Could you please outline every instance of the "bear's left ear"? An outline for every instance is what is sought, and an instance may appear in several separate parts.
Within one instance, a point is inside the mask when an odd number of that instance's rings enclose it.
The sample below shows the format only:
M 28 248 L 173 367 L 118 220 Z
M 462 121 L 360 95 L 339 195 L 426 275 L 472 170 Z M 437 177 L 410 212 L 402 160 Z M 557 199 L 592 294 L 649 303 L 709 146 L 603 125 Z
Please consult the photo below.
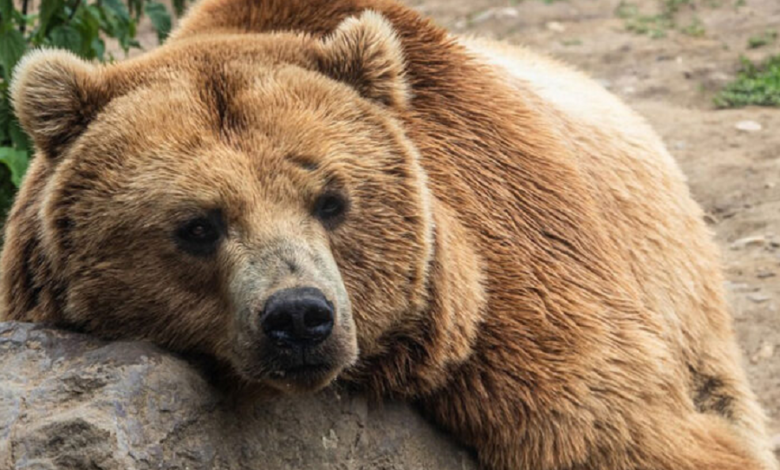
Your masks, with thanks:
M 332 35 L 322 40 L 316 52 L 317 66 L 323 74 L 352 86 L 364 97 L 393 108 L 404 108 L 409 100 L 409 86 L 405 77 L 405 60 L 401 43 L 391 23 L 380 14 L 370 10 L 365 12 L 359 17 L 348 18 L 342 22 Z

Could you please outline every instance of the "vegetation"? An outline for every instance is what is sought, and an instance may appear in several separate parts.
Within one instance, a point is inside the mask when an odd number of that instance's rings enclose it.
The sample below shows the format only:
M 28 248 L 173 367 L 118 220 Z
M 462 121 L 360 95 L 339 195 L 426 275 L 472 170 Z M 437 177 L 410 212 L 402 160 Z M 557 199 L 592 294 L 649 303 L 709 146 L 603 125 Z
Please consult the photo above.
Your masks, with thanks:
M 656 14 L 645 14 L 641 12 L 636 4 L 623 0 L 618 6 L 616 10 L 616 15 L 625 20 L 626 29 L 637 34 L 646 35 L 655 38 L 660 38 L 666 36 L 667 31 L 675 28 L 675 16 L 683 5 L 690 4 L 691 0 L 659 0 L 659 12 Z
M 578 46 L 583 44 L 582 40 L 578 38 L 572 38 L 570 39 L 564 39 L 560 41 L 562 45 L 567 46 Z
M 692 8 L 696 6 L 696 0 L 658 0 L 658 14 L 646 14 L 641 12 L 636 4 L 622 0 L 616 10 L 616 15 L 625 20 L 626 29 L 637 34 L 647 35 L 653 38 L 661 38 L 666 36 L 669 30 L 677 30 L 685 34 L 696 37 L 704 36 L 705 32 L 704 25 L 695 15 L 687 25 L 680 25 L 678 15 L 685 6 Z M 705 5 L 711 7 L 716 7 L 720 4 L 712 0 L 699 0 Z
M 101 61 L 114 60 L 113 55 L 107 51 L 106 38 L 114 39 L 125 53 L 140 46 L 135 37 L 138 22 L 143 15 L 147 15 L 156 30 L 160 41 L 164 40 L 171 28 L 171 16 L 166 7 L 156 0 L 127 0 L 127 4 L 119 0 L 41 0 L 38 11 L 30 11 L 30 0 L 0 0 L 0 220 L 7 210 L 26 170 L 31 153 L 31 144 L 13 114 L 8 89 L 14 67 L 25 53 L 33 48 L 46 47 L 66 49 L 86 59 Z M 175 0 L 174 8 L 179 15 L 184 7 L 184 0 Z
M 714 99 L 717 106 L 723 108 L 741 107 L 750 105 L 767 106 L 780 106 L 780 55 L 774 55 L 761 64 L 755 64 L 746 58 L 742 58 L 742 66 L 735 81 L 727 85 Z
M 750 49 L 754 49 L 762 47 L 770 44 L 776 41 L 778 36 L 778 32 L 774 30 L 768 30 L 760 34 L 750 37 L 748 41 L 748 46 Z

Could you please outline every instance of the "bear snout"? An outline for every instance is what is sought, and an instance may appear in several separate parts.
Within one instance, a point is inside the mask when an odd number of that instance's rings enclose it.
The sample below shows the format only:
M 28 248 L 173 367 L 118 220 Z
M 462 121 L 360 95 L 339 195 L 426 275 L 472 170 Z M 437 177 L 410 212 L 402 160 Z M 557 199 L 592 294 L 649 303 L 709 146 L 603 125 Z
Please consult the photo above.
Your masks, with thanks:
M 302 349 L 308 349 L 317 346 L 330 336 L 333 330 L 335 313 L 333 305 L 318 288 L 311 287 L 299 287 L 284 289 L 275 293 L 267 300 L 259 318 L 260 326 L 263 332 L 275 347 L 283 349 L 297 348 Z

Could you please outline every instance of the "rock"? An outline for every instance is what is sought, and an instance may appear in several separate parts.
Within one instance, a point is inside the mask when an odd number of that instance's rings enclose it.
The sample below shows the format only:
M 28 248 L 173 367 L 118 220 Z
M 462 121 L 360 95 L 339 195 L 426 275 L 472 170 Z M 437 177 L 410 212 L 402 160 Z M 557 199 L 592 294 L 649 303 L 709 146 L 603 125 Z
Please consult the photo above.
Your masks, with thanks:
M 719 221 L 718 217 L 713 214 L 709 213 L 705 213 L 703 217 L 704 220 L 706 224 L 713 225 L 714 225 L 720 222 Z
M 780 453 L 780 434 L 777 434 L 771 438 L 771 444 L 773 448 L 774 452 Z
M 479 24 L 495 18 L 496 19 L 500 19 L 515 18 L 519 17 L 519 12 L 517 8 L 509 7 L 496 7 L 492 8 L 489 8 L 473 16 L 471 19 L 471 24 Z
M 751 362 L 755 364 L 773 357 L 775 350 L 775 346 L 772 344 L 767 342 L 763 342 L 760 347 L 758 351 L 751 357 Z
M 726 289 L 732 292 L 737 292 L 741 293 L 746 292 L 754 292 L 758 291 L 761 287 L 754 287 L 749 285 L 745 283 L 734 282 L 730 281 L 725 281 L 725 285 Z
M 471 18 L 471 24 L 479 24 L 489 20 L 495 17 L 495 10 L 489 9 L 478 13 Z
M 546 28 L 551 31 L 559 33 L 565 32 L 567 28 L 566 27 L 563 23 L 556 21 L 551 21 L 546 23 Z
M 476 469 L 471 456 L 405 405 L 396 403 L 372 404 L 358 394 L 333 388 L 313 397 L 286 398 L 237 406 L 236 400 L 228 400 L 204 378 L 201 372 L 185 361 L 148 344 L 133 342 L 104 342 L 86 336 L 25 323 L 0 323 L 0 469 L 20 469 L 98 468 L 103 470 L 168 469 L 259 469 L 267 470 L 394 469 Z
M 740 121 L 736 123 L 735 128 L 738 130 L 745 132 L 757 132 L 762 130 L 761 124 L 755 121 L 747 120 L 743 120 L 745 121 Z
M 772 298 L 764 294 L 756 292 L 757 293 L 752 293 L 747 295 L 748 299 L 755 303 L 763 303 L 768 301 Z
M 499 8 L 496 13 L 496 16 L 500 18 L 519 18 L 520 14 L 518 9 L 513 7 L 505 7 L 503 8 Z
M 756 292 L 757 293 L 752 293 L 747 295 L 748 299 L 755 303 L 763 303 L 768 301 L 772 298 L 764 294 Z
M 743 249 L 747 247 L 758 247 L 766 245 L 768 239 L 764 236 L 750 236 L 752 237 L 747 237 L 737 240 L 730 245 L 731 250 L 738 250 Z

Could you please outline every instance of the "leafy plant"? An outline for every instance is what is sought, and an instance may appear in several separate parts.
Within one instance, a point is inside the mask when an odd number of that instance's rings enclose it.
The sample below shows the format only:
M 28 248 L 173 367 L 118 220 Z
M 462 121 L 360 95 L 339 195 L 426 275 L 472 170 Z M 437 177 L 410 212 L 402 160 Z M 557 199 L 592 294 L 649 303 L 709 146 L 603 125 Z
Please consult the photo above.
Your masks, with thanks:
M 694 17 L 688 25 L 679 29 L 684 34 L 694 37 L 702 37 L 706 35 L 706 30 L 703 23 L 698 17 Z
M 716 106 L 723 108 L 732 108 L 752 105 L 765 106 L 780 106 L 780 55 L 775 55 L 758 65 L 745 58 L 741 58 L 742 64 L 736 80 L 728 84 L 714 99 Z
M 141 48 L 136 38 L 138 22 L 144 14 L 148 16 L 161 42 L 166 38 L 171 28 L 171 16 L 165 5 L 155 0 L 127 0 L 127 4 L 120 0 L 41 0 L 37 11 L 30 11 L 30 0 L 0 0 L 0 220 L 4 216 L 23 177 L 32 151 L 31 144 L 14 115 L 9 99 L 9 86 L 14 68 L 24 54 L 31 49 L 42 47 L 66 49 L 88 60 L 106 61 L 115 59 L 106 46 L 106 38 L 114 38 L 126 55 L 133 48 Z M 180 15 L 184 9 L 186 0 L 175 0 L 173 4 L 175 12 Z
M 759 48 L 767 45 L 774 42 L 778 36 L 778 32 L 774 30 L 768 30 L 760 34 L 752 36 L 748 39 L 748 48 L 753 49 Z
M 668 31 L 678 28 L 677 16 L 683 6 L 690 6 L 694 4 L 694 0 L 658 0 L 658 14 L 642 14 L 636 4 L 622 0 L 616 10 L 616 16 L 623 19 L 627 30 L 642 35 L 647 35 L 653 38 L 660 38 L 665 37 Z M 705 34 L 704 26 L 698 18 L 694 17 L 691 23 L 687 26 L 679 28 L 682 33 L 692 36 L 699 37 Z

